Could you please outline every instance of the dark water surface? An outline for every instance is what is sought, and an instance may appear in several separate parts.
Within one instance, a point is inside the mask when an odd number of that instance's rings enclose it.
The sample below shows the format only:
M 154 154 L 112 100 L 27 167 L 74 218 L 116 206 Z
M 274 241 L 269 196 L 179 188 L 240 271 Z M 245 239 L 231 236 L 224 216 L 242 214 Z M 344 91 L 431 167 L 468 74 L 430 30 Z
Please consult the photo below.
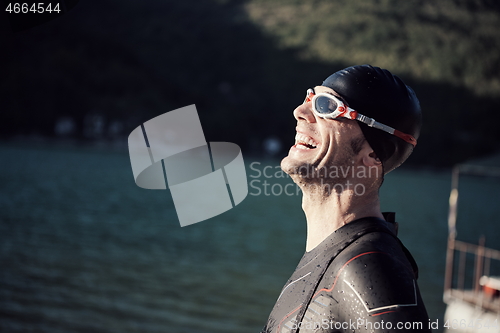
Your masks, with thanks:
M 274 167 L 279 162 L 267 160 L 247 171 L 247 175 L 262 192 L 259 196 L 255 187 L 250 189 L 250 195 L 234 209 L 204 222 L 180 228 L 169 191 L 145 190 L 135 186 L 127 153 L 84 148 L 17 147 L 3 144 L 0 153 L 0 332 L 197 332 L 259 332 L 283 286 L 301 257 L 305 246 L 305 221 L 300 205 L 301 195 L 265 195 L 263 181 L 282 186 L 291 180 L 284 178 L 253 178 L 267 165 Z M 442 292 L 447 231 L 447 218 L 450 175 L 446 172 L 396 170 L 387 177 L 381 193 L 382 210 L 395 210 L 400 224 L 400 237 L 414 255 L 420 267 L 420 288 L 431 318 L 441 318 L 443 314 Z M 488 179 L 466 179 L 462 185 L 467 206 L 461 210 L 458 238 L 475 242 L 480 234 L 487 234 L 487 245 L 498 248 L 499 223 L 491 223 L 500 211 L 498 196 L 500 181 Z M 248 164 L 254 161 L 245 157 Z

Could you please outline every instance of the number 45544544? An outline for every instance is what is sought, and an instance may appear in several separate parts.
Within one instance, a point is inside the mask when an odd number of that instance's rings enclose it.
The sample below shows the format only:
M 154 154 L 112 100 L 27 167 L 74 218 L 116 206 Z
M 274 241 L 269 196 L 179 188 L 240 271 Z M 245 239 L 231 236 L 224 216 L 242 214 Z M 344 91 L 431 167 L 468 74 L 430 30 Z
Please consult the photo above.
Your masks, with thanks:
M 46 12 L 51 13 L 53 12 L 60 13 L 60 8 L 58 3 L 53 4 L 49 2 L 50 3 L 8 3 L 6 10 L 6 12 L 13 13 L 41 13 L 39 14 Z

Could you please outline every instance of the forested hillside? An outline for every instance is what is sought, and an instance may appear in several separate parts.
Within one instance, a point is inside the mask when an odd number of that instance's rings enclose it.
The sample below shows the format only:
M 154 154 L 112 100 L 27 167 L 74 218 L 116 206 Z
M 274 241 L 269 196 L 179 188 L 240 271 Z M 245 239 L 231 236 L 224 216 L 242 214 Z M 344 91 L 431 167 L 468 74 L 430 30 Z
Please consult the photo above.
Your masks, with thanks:
M 300 48 L 303 59 L 315 59 L 327 62 L 338 61 L 348 63 L 370 62 L 416 79 L 438 82 L 445 82 L 455 86 L 462 86 L 480 95 L 499 95 L 500 88 L 500 1 L 416 0 L 399 1 L 395 0 L 366 0 L 348 1 L 334 0 L 312 1 L 280 0 L 255 0 L 248 3 L 246 7 L 252 19 L 267 32 L 274 36 L 278 45 L 283 48 Z

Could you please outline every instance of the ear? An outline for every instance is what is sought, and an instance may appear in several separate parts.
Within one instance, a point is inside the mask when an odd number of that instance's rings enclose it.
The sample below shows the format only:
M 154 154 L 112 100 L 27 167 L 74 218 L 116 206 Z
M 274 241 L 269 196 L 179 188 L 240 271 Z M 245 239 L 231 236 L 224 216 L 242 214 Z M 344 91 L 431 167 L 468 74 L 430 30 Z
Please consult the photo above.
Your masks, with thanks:
M 364 153 L 362 157 L 363 164 L 368 167 L 375 166 L 377 167 L 382 165 L 381 161 L 380 160 L 377 156 L 375 152 L 368 146 L 369 149 L 365 150 L 364 148 Z

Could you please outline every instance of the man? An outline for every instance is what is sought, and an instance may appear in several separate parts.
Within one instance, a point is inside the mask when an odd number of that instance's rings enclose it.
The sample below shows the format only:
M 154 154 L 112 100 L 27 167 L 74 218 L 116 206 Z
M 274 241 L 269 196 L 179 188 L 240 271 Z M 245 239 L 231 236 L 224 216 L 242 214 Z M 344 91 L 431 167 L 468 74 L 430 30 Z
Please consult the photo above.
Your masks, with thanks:
M 397 227 L 392 213 L 383 215 L 380 210 L 378 192 L 385 174 L 399 166 L 411 154 L 419 134 L 421 123 L 420 105 L 413 91 L 389 71 L 367 65 L 350 67 L 332 74 L 319 86 L 308 90 L 305 102 L 294 110 L 297 126 L 296 142 L 280 165 L 299 186 L 303 193 L 302 207 L 307 218 L 307 236 L 306 251 L 293 274 L 282 290 L 263 331 L 267 333 L 310 332 L 363 332 L 430 331 L 428 317 L 417 286 L 417 266 L 409 253 L 396 237 Z

